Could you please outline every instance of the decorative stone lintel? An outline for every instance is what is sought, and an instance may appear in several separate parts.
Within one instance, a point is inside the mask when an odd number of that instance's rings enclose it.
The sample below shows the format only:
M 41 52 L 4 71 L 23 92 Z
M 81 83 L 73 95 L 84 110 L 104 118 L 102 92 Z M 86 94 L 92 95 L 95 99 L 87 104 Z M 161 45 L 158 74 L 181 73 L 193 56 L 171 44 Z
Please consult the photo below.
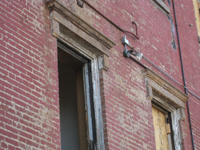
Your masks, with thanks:
M 101 64 L 98 65 L 101 66 L 101 70 L 103 67 L 103 69 L 108 70 L 108 63 L 109 53 L 110 49 L 116 45 L 114 42 L 104 35 L 98 31 L 93 27 L 83 20 L 80 17 L 73 13 L 60 3 L 56 0 L 52 0 L 47 3 L 47 5 L 50 11 L 51 24 L 52 36 L 56 37 L 57 38 L 65 37 L 64 40 L 68 39 L 69 41 L 67 42 L 73 42 L 80 47 L 83 47 L 91 52 L 97 56 L 97 58 L 104 58 L 101 60 L 106 61 Z
M 150 100 L 151 100 L 158 95 L 162 95 L 160 96 L 165 97 L 167 103 L 177 109 L 181 108 L 180 109 L 181 115 L 182 120 L 184 120 L 185 116 L 184 112 L 185 106 L 186 101 L 188 100 L 188 96 L 179 90 L 171 84 L 168 82 L 163 78 L 151 70 L 149 69 L 145 69 L 143 72 L 143 74 L 145 78 L 145 83 L 147 87 L 147 95 Z M 156 93 L 157 95 L 155 95 L 153 94 Z

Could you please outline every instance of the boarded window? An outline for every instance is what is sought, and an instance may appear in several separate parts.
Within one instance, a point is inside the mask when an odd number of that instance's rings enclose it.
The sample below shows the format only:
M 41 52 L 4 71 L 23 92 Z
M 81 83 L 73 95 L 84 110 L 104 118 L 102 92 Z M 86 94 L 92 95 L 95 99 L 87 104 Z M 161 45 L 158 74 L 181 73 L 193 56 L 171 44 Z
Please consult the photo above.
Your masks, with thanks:
M 195 16 L 196 20 L 196 24 L 197 28 L 198 36 L 199 39 L 198 39 L 200 43 L 200 0 L 193 0 L 194 8 Z
M 169 124 L 167 123 L 167 119 L 168 115 L 169 114 L 165 113 L 159 109 L 154 107 L 152 107 L 153 121 L 155 133 L 156 149 L 157 150 L 170 150 L 172 149 L 171 144 L 171 135 L 170 135 L 168 130 L 167 127 Z

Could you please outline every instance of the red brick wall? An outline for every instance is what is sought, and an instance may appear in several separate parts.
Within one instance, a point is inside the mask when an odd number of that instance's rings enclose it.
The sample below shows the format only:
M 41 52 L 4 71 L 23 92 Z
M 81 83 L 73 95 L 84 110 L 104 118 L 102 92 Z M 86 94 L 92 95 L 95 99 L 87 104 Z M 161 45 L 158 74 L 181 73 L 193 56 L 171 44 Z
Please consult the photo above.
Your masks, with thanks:
M 181 45 L 183 56 L 185 71 L 186 84 L 188 88 L 199 96 L 200 96 L 200 67 L 199 69 L 200 63 L 200 52 L 198 42 L 197 33 L 197 29 L 195 23 L 194 10 L 192 1 L 181 1 L 181 5 L 180 3 L 179 5 L 180 1 L 176 1 L 178 2 L 175 2 L 177 11 L 177 21 L 178 19 L 180 37 Z M 191 94 L 189 92 L 189 102 L 192 125 L 194 140 L 196 150 L 200 150 L 200 114 L 200 100 L 196 98 Z M 191 149 L 189 146 L 191 142 L 189 134 L 187 140 L 185 140 L 185 145 L 186 149 Z M 187 133 L 188 127 L 187 129 L 188 124 L 186 122 L 184 130 Z M 187 14 L 187 18 L 186 15 L 181 15 L 183 14 Z M 190 24 L 194 24 L 191 27 Z M 187 134 L 185 135 L 187 138 Z
M 24 149 L 28 148 L 39 149 L 51 148 L 60 150 L 59 104 L 58 92 L 57 49 L 56 39 L 51 36 L 49 14 L 44 2 L 41 0 L 34 1 L 30 0 L 1 0 L 0 5 L 1 14 L 0 17 L 0 60 L 1 64 L 0 81 L 0 106 L 1 118 L 0 127 L 1 147 L 11 149 Z M 126 34 L 121 32 L 86 5 L 82 8 L 78 7 L 75 0 L 59 0 L 62 4 L 85 20 L 114 41 L 117 45 L 111 50 L 109 59 L 110 69 L 106 72 L 101 70 L 100 75 L 103 113 L 105 143 L 106 149 L 125 149 L 129 150 L 138 149 L 155 149 L 154 131 L 151 108 L 151 103 L 147 98 L 145 85 L 141 67 L 131 60 L 123 57 L 122 53 L 124 49 L 120 39 Z M 125 0 L 121 1 L 113 0 L 87 0 L 97 9 L 123 29 L 134 32 L 134 28 L 131 24 L 132 20 L 137 23 L 140 40 L 137 40 L 127 35 L 130 44 L 143 54 L 167 73 L 179 82 L 183 84 L 176 32 L 172 32 L 172 26 L 168 16 L 164 13 L 150 0 Z M 189 89 L 198 95 L 200 87 L 199 73 L 200 55 L 192 0 L 175 0 L 176 11 L 182 52 L 185 70 L 186 83 Z M 200 132 L 200 100 L 196 99 L 193 95 L 189 94 L 189 100 L 196 150 L 199 150 Z M 184 138 L 184 145 L 186 150 L 191 150 L 191 141 L 189 129 L 188 116 L 183 124 Z M 160 75 L 161 73 L 143 60 L 141 62 L 151 68 Z M 170 10 L 170 16 L 174 22 L 173 10 L 166 0 Z M 183 91 L 184 90 L 163 76 L 167 80 L 178 88 Z M 172 45 L 174 39 L 177 47 L 175 50 Z M 193 27 L 188 25 L 193 23 Z
M 0 54 L 0 112 L 1 116 L 0 127 L 0 138 L 1 142 L 0 149 L 7 149 L 11 150 L 24 149 L 47 149 L 48 147 L 54 149 L 60 149 L 60 142 L 58 92 L 57 63 L 57 54 L 56 39 L 51 36 L 50 29 L 49 14 L 42 1 L 14 0 L 15 1 L 5 0 L 1 0 L 0 5 Z

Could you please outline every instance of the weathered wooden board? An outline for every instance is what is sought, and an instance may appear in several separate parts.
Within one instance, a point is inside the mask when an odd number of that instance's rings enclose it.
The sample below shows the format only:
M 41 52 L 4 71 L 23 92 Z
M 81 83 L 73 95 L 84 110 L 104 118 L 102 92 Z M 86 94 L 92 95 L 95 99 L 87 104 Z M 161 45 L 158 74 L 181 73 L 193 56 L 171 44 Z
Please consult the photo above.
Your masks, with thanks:
M 79 140 L 80 150 L 88 150 L 87 133 L 86 117 L 85 102 L 84 97 L 83 80 L 83 76 L 82 69 L 76 71 L 76 82 L 77 98 L 78 117 L 79 127 Z
M 166 127 L 166 123 L 165 114 L 161 112 L 161 111 L 154 107 L 152 107 L 153 120 L 155 133 L 156 149 L 157 150 L 169 150 L 168 135 L 167 137 Z

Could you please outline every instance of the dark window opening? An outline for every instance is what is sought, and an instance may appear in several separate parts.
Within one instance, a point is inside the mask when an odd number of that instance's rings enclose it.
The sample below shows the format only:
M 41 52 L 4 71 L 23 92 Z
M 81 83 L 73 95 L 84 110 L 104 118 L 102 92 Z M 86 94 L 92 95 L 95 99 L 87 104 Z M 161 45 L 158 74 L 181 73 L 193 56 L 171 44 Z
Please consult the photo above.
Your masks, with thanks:
M 86 117 L 87 119 L 87 113 L 85 107 L 84 93 L 83 80 L 83 68 L 84 62 L 88 62 L 87 61 L 77 55 L 78 58 L 74 57 L 76 54 L 74 56 L 71 54 L 59 48 L 58 49 L 58 61 L 59 83 L 59 93 L 60 105 L 60 109 L 61 141 L 61 149 L 64 150 L 87 150 L 88 148 L 87 129 L 87 122 Z

